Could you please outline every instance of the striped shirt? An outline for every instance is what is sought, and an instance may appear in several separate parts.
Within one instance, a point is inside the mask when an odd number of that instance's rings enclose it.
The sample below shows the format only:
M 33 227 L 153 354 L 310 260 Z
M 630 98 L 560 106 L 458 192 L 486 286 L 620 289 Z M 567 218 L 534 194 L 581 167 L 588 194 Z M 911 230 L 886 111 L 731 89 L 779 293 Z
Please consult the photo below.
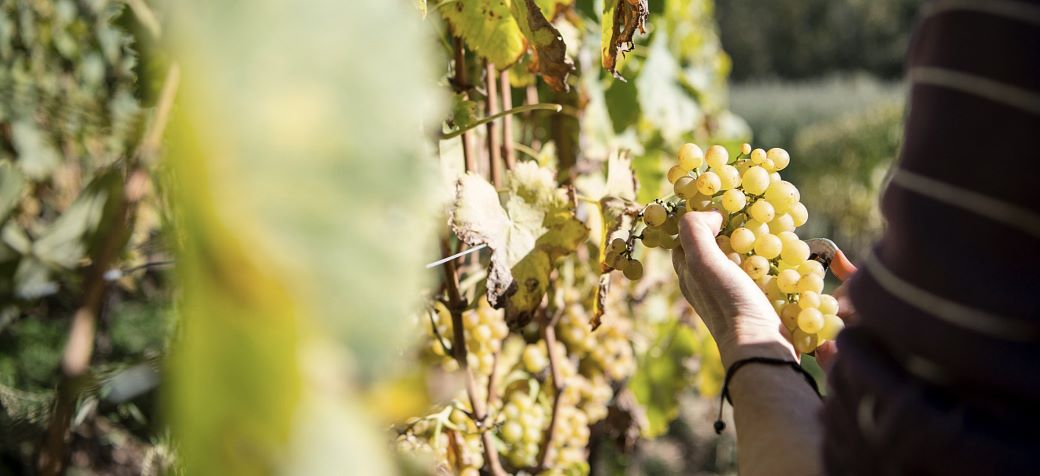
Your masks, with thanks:
M 841 353 L 830 376 L 831 396 L 824 407 L 825 465 L 830 474 L 1040 474 L 1040 0 L 935 0 L 923 5 L 911 46 L 908 74 L 912 87 L 903 148 L 881 203 L 887 226 L 883 237 L 848 286 L 860 320 L 839 338 Z

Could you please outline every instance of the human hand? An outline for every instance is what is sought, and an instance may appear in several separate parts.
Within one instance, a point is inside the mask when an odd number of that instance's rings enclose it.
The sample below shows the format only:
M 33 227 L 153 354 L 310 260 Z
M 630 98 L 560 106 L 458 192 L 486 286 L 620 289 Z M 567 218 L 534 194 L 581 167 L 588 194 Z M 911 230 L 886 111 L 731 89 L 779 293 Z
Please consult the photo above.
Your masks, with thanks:
M 727 258 L 715 241 L 723 220 L 721 213 L 715 211 L 686 213 L 679 219 L 679 235 L 682 247 L 673 250 L 672 262 L 680 281 L 682 293 L 700 316 L 717 342 L 723 363 L 727 368 L 734 361 L 753 356 L 765 356 L 790 360 L 797 359 L 797 353 L 784 335 L 786 331 L 774 309 L 756 283 L 735 263 Z

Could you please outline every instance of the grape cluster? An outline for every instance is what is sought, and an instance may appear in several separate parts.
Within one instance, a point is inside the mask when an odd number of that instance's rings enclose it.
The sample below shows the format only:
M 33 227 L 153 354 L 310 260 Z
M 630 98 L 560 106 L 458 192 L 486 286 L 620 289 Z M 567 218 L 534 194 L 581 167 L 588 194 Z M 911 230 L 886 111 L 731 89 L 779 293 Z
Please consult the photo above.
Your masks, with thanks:
M 640 235 L 629 233 L 634 238 L 639 238 L 645 246 L 673 249 L 679 246 L 677 221 L 682 214 L 692 211 L 719 210 L 725 218 L 721 232 L 716 240 L 723 252 L 758 284 L 791 334 L 792 342 L 800 353 L 809 353 L 826 340 L 833 339 L 844 325 L 838 314 L 838 304 L 835 298 L 823 293 L 825 270 L 820 263 L 810 259 L 810 247 L 793 231 L 807 222 L 808 215 L 797 188 L 778 174 L 789 165 L 791 157 L 783 148 L 753 149 L 745 143 L 734 159 L 723 146 L 712 145 L 706 153 L 695 144 L 685 144 L 679 150 L 678 163 L 667 171 L 667 178 L 673 186 L 674 196 L 664 200 L 657 200 L 643 207 L 641 216 L 644 226 Z M 614 269 L 622 269 L 631 280 L 643 273 L 628 273 L 633 241 L 616 237 L 609 245 L 606 264 Z
M 592 331 L 588 323 L 588 318 L 583 308 L 576 304 L 568 306 L 557 326 L 557 335 L 571 354 L 581 359 L 582 373 L 588 375 L 599 373 L 605 374 L 611 380 L 620 381 L 630 376 L 635 371 L 636 365 L 630 337 L 632 332 L 630 321 L 625 319 L 613 319 L 603 322 L 596 331 Z
M 508 336 L 509 329 L 504 319 L 502 311 L 493 309 L 486 300 L 481 300 L 476 309 L 463 312 L 462 320 L 468 355 L 467 354 L 468 365 L 481 375 L 490 375 L 495 363 L 495 355 L 501 348 L 503 340 Z M 433 323 L 425 325 L 428 335 L 429 348 L 432 353 L 443 358 L 443 364 L 447 370 L 457 369 L 457 362 L 445 351 L 445 346 L 451 347 L 453 340 L 453 329 L 451 315 L 447 308 L 441 303 L 437 302 L 434 307 Z
M 504 455 L 513 466 L 520 467 L 534 467 L 539 453 L 539 449 L 544 433 L 544 429 L 549 423 L 549 408 L 530 395 L 526 389 L 518 388 L 508 394 L 501 412 L 504 419 L 499 429 L 499 435 L 506 444 Z

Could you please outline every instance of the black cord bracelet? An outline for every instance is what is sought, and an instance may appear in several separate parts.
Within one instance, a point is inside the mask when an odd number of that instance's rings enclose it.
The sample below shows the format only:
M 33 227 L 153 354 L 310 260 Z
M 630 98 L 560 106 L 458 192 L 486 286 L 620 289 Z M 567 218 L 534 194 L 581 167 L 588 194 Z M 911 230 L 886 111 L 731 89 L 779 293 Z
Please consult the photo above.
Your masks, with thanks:
M 736 361 L 727 369 L 720 397 L 720 405 L 718 418 L 714 424 L 714 428 L 717 434 L 721 434 L 725 427 L 723 420 L 723 410 L 724 404 L 727 400 L 732 405 L 728 389 L 731 379 L 740 368 L 747 364 L 758 363 L 779 366 L 788 366 L 803 376 L 818 396 L 822 397 L 817 384 L 812 375 L 801 366 L 798 362 L 776 358 L 764 357 L 751 357 Z

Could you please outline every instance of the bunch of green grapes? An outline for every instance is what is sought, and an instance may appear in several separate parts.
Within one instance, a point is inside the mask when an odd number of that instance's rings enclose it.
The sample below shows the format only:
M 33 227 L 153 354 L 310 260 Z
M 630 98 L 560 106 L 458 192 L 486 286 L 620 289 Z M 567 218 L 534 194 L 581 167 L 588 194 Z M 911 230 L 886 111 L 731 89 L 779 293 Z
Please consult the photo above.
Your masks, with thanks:
M 778 147 L 765 151 L 744 143 L 739 154 L 732 158 L 724 147 L 716 145 L 710 147 L 706 153 L 695 144 L 685 144 L 679 150 L 678 163 L 668 171 L 667 178 L 673 186 L 674 195 L 663 200 L 657 200 L 645 206 L 640 215 L 644 226 L 639 234 L 629 231 L 629 238 L 619 237 L 609 243 L 606 265 L 623 270 L 629 279 L 637 279 L 643 273 L 629 273 L 628 268 L 634 239 L 638 238 L 649 248 L 673 249 L 679 246 L 677 221 L 682 214 L 691 211 L 719 210 L 724 216 L 723 227 L 716 241 L 728 258 L 738 265 L 759 285 L 790 332 L 793 345 L 801 354 L 810 352 L 827 340 L 833 339 L 843 326 L 836 299 L 823 293 L 825 270 L 820 263 L 810 259 L 810 247 L 793 231 L 807 222 L 808 215 L 797 188 L 778 174 L 792 161 L 787 151 Z M 622 245 L 624 250 L 612 255 Z
M 462 317 L 465 338 L 468 351 L 467 360 L 470 367 L 480 375 L 489 376 L 495 364 L 495 354 L 500 351 L 504 339 L 508 336 L 509 330 L 501 310 L 493 309 L 485 300 L 481 300 L 476 309 L 465 311 Z M 442 358 L 444 367 L 448 370 L 457 370 L 457 363 L 452 356 L 447 353 L 445 347 L 451 348 L 454 336 L 451 315 L 447 308 L 440 302 L 435 302 L 434 312 L 431 318 L 433 322 L 424 326 L 428 336 L 429 349 L 433 354 Z
M 549 408 L 537 399 L 537 395 L 532 396 L 526 388 L 518 387 L 507 395 L 501 413 L 503 420 L 499 428 L 499 436 L 505 444 L 503 455 L 514 467 L 534 467 L 538 456 L 541 442 L 544 436 L 544 430 L 549 423 Z
M 458 469 L 460 475 L 475 476 L 479 475 L 479 469 L 484 466 L 484 455 L 481 437 L 475 424 L 470 415 L 456 407 L 449 416 L 449 421 L 454 425 L 454 430 L 450 436 L 455 438 L 455 447 L 458 451 L 449 451 L 447 461 L 453 467 Z M 468 404 L 456 402 L 457 406 L 469 410 Z
M 565 405 L 560 408 L 554 432 L 554 437 L 548 450 L 548 470 L 540 474 L 547 475 L 559 475 L 581 473 L 585 471 L 574 471 L 573 468 L 580 468 L 587 460 L 586 450 L 591 432 L 589 427 L 590 423 L 588 415 L 578 407 Z
M 613 319 L 605 321 L 594 331 L 589 327 L 587 315 L 582 307 L 576 304 L 568 306 L 557 325 L 557 334 L 570 353 L 580 359 L 583 374 L 587 375 L 596 371 L 605 374 L 613 381 L 622 381 L 634 373 L 636 365 L 631 342 L 631 322 L 624 319 Z

